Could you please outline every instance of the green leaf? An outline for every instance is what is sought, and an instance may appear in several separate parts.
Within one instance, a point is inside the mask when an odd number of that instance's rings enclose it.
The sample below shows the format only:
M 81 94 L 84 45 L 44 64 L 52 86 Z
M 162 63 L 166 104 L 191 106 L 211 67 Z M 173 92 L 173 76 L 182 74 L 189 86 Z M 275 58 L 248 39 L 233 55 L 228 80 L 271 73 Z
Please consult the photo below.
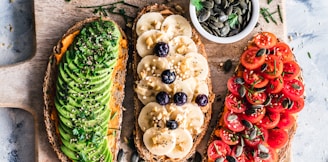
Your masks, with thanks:
M 194 5 L 196 9 L 196 11 L 198 11 L 202 9 L 203 8 L 203 4 L 202 4 L 201 0 L 191 0 L 192 5 Z
M 235 13 L 231 13 L 233 14 L 230 14 L 228 18 L 229 25 L 232 29 L 233 28 L 237 25 L 238 25 L 239 21 L 238 23 L 238 15 Z

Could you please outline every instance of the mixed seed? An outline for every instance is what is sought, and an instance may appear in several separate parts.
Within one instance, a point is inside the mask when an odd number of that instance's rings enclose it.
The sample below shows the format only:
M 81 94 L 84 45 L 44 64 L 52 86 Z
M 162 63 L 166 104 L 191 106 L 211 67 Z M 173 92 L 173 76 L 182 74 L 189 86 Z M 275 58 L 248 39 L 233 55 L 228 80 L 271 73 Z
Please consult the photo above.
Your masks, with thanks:
M 203 28 L 209 33 L 216 36 L 221 37 L 226 37 L 235 35 L 240 32 L 246 27 L 250 20 L 252 12 L 252 0 L 202 0 L 202 9 L 199 11 L 197 13 L 198 20 Z

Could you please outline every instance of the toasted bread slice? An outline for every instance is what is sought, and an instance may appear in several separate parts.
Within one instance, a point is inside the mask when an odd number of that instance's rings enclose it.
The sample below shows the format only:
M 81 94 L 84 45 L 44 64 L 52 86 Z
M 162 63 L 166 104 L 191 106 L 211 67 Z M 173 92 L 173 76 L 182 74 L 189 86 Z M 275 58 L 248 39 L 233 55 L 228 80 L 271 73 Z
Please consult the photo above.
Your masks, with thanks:
M 106 18 L 92 17 L 94 18 L 88 18 L 82 21 L 78 22 L 67 31 L 58 42 L 58 44 L 53 48 L 53 52 L 50 57 L 45 76 L 43 88 L 45 108 L 44 109 L 44 119 L 49 141 L 58 157 L 62 161 L 75 161 L 82 158 L 86 159 L 90 158 L 99 157 L 99 159 L 88 159 L 91 160 L 100 160 L 115 161 L 119 147 L 119 140 L 121 128 L 124 91 L 126 67 L 128 57 L 127 38 L 123 31 L 113 20 Z M 67 64 L 64 66 L 70 66 L 74 63 L 70 64 L 65 57 L 68 50 L 75 50 L 69 47 L 76 43 L 76 38 L 79 37 L 79 33 L 91 23 L 97 23 L 101 29 L 108 29 L 102 34 L 107 33 L 105 37 L 115 36 L 116 38 L 105 40 L 115 40 L 118 44 L 113 46 L 117 47 L 117 50 L 111 53 L 111 65 L 106 66 L 109 62 L 106 61 L 100 62 L 94 57 L 95 62 L 87 62 L 87 65 L 79 66 L 75 63 L 76 68 L 81 67 L 88 71 L 91 66 L 104 70 L 109 73 L 101 76 L 106 79 L 100 84 L 109 83 L 102 91 L 110 97 L 103 100 L 103 110 L 96 109 L 101 106 L 94 106 L 95 112 L 91 118 L 91 109 L 86 112 L 78 108 L 79 106 L 69 108 L 65 114 L 61 112 L 66 105 L 56 106 L 56 99 L 63 90 L 59 88 L 61 84 L 69 85 L 75 79 L 63 83 L 59 81 L 59 76 L 65 81 L 60 73 L 64 71 L 68 74 L 63 68 L 60 68 L 61 64 Z M 103 123 L 102 134 L 97 137 L 96 133 L 89 132 L 97 132 L 99 125 L 96 124 L 90 127 L 85 128 L 82 126 L 77 128 L 78 123 L 70 118 L 65 118 L 65 115 L 71 115 L 86 123 L 92 120 L 99 124 L 102 121 L 109 121 Z M 85 153 L 70 147 L 63 140 L 67 140 L 65 134 L 70 138 L 69 143 L 74 143 L 82 141 L 87 141 L 90 143 L 82 143 L 83 148 L 89 150 Z M 87 87 L 92 83 L 85 82 L 76 89 L 68 87 L 69 90 L 78 91 L 82 89 L 86 91 L 92 91 L 92 94 L 99 94 L 98 90 L 93 90 Z M 65 119 L 73 123 L 71 128 L 65 127 L 68 131 L 64 131 L 61 125 Z M 100 147 L 94 147 L 89 144 L 94 144 L 103 137 L 104 141 Z M 100 118 L 97 112 L 106 111 L 105 115 Z M 82 104 L 87 97 L 82 97 L 79 99 Z M 74 115 L 77 110 L 80 110 L 81 115 Z M 92 156 L 87 155 L 87 152 L 96 153 Z M 95 70 L 94 77 L 101 73 Z M 84 73 L 78 76 L 90 76 Z M 93 56 L 99 55 L 94 50 Z M 86 39 L 91 36 L 85 34 Z M 107 24 L 106 28 L 100 25 Z M 72 72 L 71 70 L 71 74 L 79 74 Z M 108 150 L 106 152 L 98 150 Z M 95 86 L 100 83 L 94 83 Z M 89 82 L 93 82 L 90 78 Z M 74 146 L 78 147 L 78 143 Z M 102 156 L 105 154 L 110 156 Z M 94 155 L 99 153 L 99 156 Z M 114 31 L 117 33 L 112 34 Z M 100 113 L 102 116 L 104 113 Z M 72 132 L 71 134 L 66 132 Z
M 171 15 L 179 15 L 179 12 L 165 5 L 154 4 L 154 5 L 147 6 L 140 11 L 135 20 L 133 27 L 133 42 L 135 47 L 133 55 L 133 64 L 134 76 L 136 83 L 134 87 L 135 89 L 135 119 L 139 120 L 135 124 L 135 133 L 134 139 L 136 147 L 141 157 L 142 158 L 147 161 L 186 161 L 189 157 L 193 155 L 197 147 L 205 134 L 207 129 L 210 122 L 212 110 L 212 103 L 214 99 L 214 95 L 212 89 L 211 81 L 209 71 L 204 80 L 204 81 L 208 90 L 208 104 L 205 106 L 200 106 L 199 108 L 204 117 L 203 124 L 199 129 L 199 133 L 192 136 L 192 144 L 189 151 L 180 157 L 173 157 L 166 154 L 162 154 L 162 152 L 157 154 L 152 153 L 147 147 L 144 142 L 145 129 L 140 127 L 138 123 L 140 119 L 138 119 L 145 105 L 149 105 L 149 103 L 145 103 L 141 102 L 138 89 L 138 83 L 140 83 L 141 77 L 138 73 L 138 65 L 144 57 L 140 57 L 144 51 L 138 51 L 137 49 L 138 39 L 140 34 L 137 30 L 138 22 L 142 16 L 146 14 L 151 12 L 156 13 L 163 16 L 164 19 Z M 198 53 L 202 56 L 207 60 L 207 57 L 204 46 L 201 41 L 200 38 L 193 28 L 191 28 L 191 38 L 195 44 L 197 49 Z M 151 104 L 157 103 L 153 99 L 150 103 Z M 171 100 L 172 100 L 174 94 L 170 94 Z M 191 104 L 195 104 L 194 98 L 191 102 Z M 153 51 L 152 50 L 150 56 L 154 56 Z M 154 94 L 148 97 L 155 97 L 156 94 Z M 171 106 L 161 106 L 167 108 Z M 161 78 L 158 75 L 157 73 L 157 78 Z M 153 23 L 157 23 L 155 19 Z M 158 83 L 162 85 L 162 82 Z M 206 62 L 207 69 L 208 65 Z M 168 39 L 173 39 L 172 37 Z M 178 73 L 177 71 L 174 72 Z M 167 130 L 163 131 L 166 132 Z M 155 144 L 156 142 L 152 143 Z

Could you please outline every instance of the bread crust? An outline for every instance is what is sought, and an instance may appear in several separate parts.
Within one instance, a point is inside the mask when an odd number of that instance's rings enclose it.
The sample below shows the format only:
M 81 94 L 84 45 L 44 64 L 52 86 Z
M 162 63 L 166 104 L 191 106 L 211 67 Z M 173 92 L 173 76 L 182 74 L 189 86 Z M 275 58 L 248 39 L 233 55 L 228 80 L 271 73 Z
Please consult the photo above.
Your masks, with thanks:
M 204 112 L 205 118 L 204 124 L 203 124 L 201 133 L 193 139 L 193 145 L 191 150 L 184 158 L 178 159 L 173 159 L 166 156 L 160 156 L 154 155 L 148 151 L 146 147 L 143 142 L 143 132 L 139 126 L 137 121 L 136 123 L 135 121 L 134 141 L 138 152 L 141 157 L 142 158 L 147 161 L 170 161 L 174 162 L 174 161 L 178 162 L 185 161 L 194 154 L 197 146 L 202 141 L 203 137 L 206 133 L 206 131 L 210 122 L 212 111 L 212 104 L 214 100 L 214 94 L 212 91 L 212 85 L 210 77 L 210 73 L 209 73 L 206 80 L 207 84 L 209 88 L 209 102 L 206 107 L 202 107 L 202 111 Z M 148 12 L 160 12 L 164 17 L 168 16 L 172 14 L 181 14 L 180 12 L 171 7 L 169 7 L 163 4 L 154 4 L 145 7 L 140 11 L 135 19 L 133 27 L 133 33 L 132 37 L 134 45 L 133 56 L 133 64 L 132 62 L 134 77 L 135 82 L 139 79 L 137 72 L 137 66 L 141 59 L 139 55 L 136 50 L 137 37 L 136 30 L 136 26 L 137 22 L 142 15 Z M 206 56 L 205 48 L 199 36 L 193 28 L 192 31 L 192 40 L 196 43 L 199 53 L 202 54 L 207 60 L 207 54 Z M 138 98 L 136 92 L 134 98 L 135 109 L 134 114 L 136 120 L 138 117 L 142 107 L 144 106 Z M 136 88 L 136 85 L 133 87 Z
M 78 22 L 67 30 L 67 31 L 53 48 L 53 53 L 50 55 L 44 79 L 43 89 L 44 107 L 44 120 L 49 141 L 52 147 L 57 155 L 58 159 L 64 162 L 71 161 L 60 149 L 62 143 L 61 142 L 58 129 L 58 121 L 57 111 L 54 102 L 56 88 L 55 88 L 58 69 L 58 65 L 56 64 L 56 60 L 55 55 L 61 53 L 62 47 L 62 43 L 63 39 L 77 31 L 82 29 L 84 25 L 95 21 L 101 19 L 105 21 L 110 21 L 114 22 L 119 29 L 121 33 L 122 37 L 121 41 L 125 41 L 125 45 L 120 44 L 120 53 L 117 64 L 114 69 L 113 75 L 114 82 L 111 93 L 113 96 L 108 104 L 113 105 L 120 107 L 117 113 L 118 122 L 115 126 L 118 130 L 116 132 L 116 136 L 113 141 L 112 147 L 110 149 L 113 155 L 113 159 L 116 159 L 119 148 L 119 142 L 123 112 L 122 113 L 123 107 L 122 105 L 124 97 L 124 90 L 126 70 L 126 66 L 128 58 L 127 38 L 124 32 L 114 21 L 108 18 L 91 17 Z M 109 125 L 114 126 L 110 123 L 109 121 Z

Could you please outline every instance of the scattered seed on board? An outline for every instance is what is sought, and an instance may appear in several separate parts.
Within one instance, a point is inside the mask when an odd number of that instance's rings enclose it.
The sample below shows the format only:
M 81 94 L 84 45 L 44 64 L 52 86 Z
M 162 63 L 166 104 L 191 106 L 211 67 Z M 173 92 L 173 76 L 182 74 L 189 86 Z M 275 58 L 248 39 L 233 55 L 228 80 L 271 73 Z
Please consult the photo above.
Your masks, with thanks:
M 225 73 L 228 73 L 232 68 L 232 63 L 231 59 L 229 59 L 225 61 L 223 65 L 223 69 Z
M 138 152 L 136 151 L 134 151 L 131 156 L 131 162 L 138 162 L 140 157 L 139 156 Z
M 117 160 L 118 162 L 122 162 L 123 158 L 123 153 L 124 155 L 123 149 L 120 149 L 117 155 Z

